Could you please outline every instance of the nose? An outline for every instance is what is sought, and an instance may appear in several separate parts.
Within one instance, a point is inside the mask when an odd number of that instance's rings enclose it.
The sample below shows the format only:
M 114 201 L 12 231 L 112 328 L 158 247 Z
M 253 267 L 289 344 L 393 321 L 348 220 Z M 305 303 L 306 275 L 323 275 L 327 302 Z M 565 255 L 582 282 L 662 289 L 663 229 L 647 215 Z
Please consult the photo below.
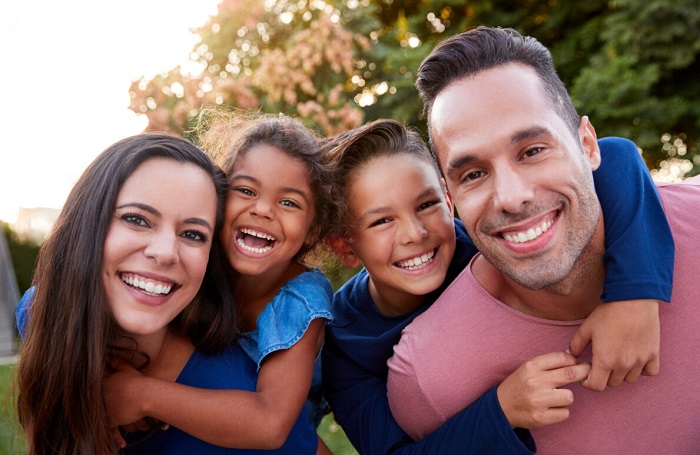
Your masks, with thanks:
M 271 219 L 274 217 L 274 211 L 273 207 L 274 203 L 273 201 L 269 201 L 264 198 L 259 198 L 251 205 L 250 212 L 251 214 L 260 217 Z
M 511 213 L 517 213 L 521 211 L 524 205 L 533 200 L 534 194 L 534 188 L 528 181 L 522 170 L 515 169 L 508 165 L 504 165 L 494 172 L 494 189 L 493 202 L 498 210 Z
M 164 232 L 159 232 L 152 236 L 144 252 L 147 258 L 152 259 L 159 265 L 170 265 L 178 263 L 179 261 L 178 239 L 176 233 Z
M 413 218 L 406 220 L 401 224 L 400 239 L 403 244 L 416 243 L 425 239 L 428 235 L 428 231 L 420 218 L 414 216 Z

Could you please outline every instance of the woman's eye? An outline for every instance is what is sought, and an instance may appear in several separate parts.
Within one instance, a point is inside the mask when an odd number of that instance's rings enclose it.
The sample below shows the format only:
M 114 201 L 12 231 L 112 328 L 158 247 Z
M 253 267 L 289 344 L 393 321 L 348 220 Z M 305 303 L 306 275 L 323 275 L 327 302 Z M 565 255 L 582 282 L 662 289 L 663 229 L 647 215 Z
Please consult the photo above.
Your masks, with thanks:
M 148 227 L 149 225 L 145 218 L 138 214 L 128 213 L 121 216 L 120 219 L 130 224 L 141 226 Z
M 182 236 L 187 239 L 203 243 L 207 241 L 207 235 L 199 231 L 193 230 L 188 230 L 183 233 Z

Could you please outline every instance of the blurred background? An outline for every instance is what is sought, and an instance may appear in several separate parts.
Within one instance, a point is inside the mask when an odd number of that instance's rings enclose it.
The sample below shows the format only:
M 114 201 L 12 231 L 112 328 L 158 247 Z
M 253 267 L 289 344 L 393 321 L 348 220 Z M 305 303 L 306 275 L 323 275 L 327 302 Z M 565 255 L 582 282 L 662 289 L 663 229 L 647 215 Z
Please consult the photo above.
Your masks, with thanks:
M 0 17 L 0 37 L 4 43 L 0 83 L 5 88 L 0 118 L 3 133 L 0 145 L 0 358 L 12 365 L 17 346 L 13 312 L 20 296 L 29 285 L 37 252 L 74 182 L 89 162 L 108 145 L 125 136 L 148 130 L 166 130 L 188 137 L 201 106 L 216 105 L 294 115 L 328 137 L 377 118 L 393 118 L 426 130 L 420 114 L 422 105 L 413 84 L 419 63 L 439 41 L 478 24 L 510 27 L 536 37 L 552 51 L 555 64 L 580 113 L 590 117 L 599 137 L 621 136 L 633 139 L 656 181 L 677 181 L 700 173 L 700 10 L 696 0 L 589 0 L 585 2 L 548 1 L 318 0 L 123 0 L 119 2 L 3 0 Z M 5 403 L 0 425 L 0 453 L 15 453 L 17 437 L 12 430 L 3 432 L 12 410 Z M 343 435 L 332 422 L 324 422 L 323 431 Z M 341 442 L 333 449 L 337 453 L 354 453 Z M 0 367 L 0 384 L 8 374 L 9 367 Z

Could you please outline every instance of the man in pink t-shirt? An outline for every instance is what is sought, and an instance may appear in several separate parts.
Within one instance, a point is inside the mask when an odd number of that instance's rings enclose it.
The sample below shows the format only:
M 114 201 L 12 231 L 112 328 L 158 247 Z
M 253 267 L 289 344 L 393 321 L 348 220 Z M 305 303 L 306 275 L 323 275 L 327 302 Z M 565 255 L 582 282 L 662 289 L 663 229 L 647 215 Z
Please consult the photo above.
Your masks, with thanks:
M 697 307 L 700 284 L 695 272 L 700 244 L 700 178 L 658 189 L 677 245 L 672 302 L 660 307 L 662 372 L 651 377 L 626 376 L 626 384 L 597 393 L 576 385 L 556 387 L 568 373 L 566 349 L 573 334 L 594 308 L 599 307 L 604 275 L 604 224 L 590 174 L 601 162 L 595 131 L 586 116 L 579 119 L 546 51 L 537 41 L 506 30 L 481 27 L 447 39 L 422 64 L 417 84 L 425 102 L 431 140 L 458 212 L 480 252 L 433 306 L 406 328 L 389 364 L 389 400 L 397 422 L 416 439 L 425 436 L 497 383 L 499 403 L 523 412 L 509 419 L 512 425 L 531 428 L 540 453 L 662 453 L 685 454 L 700 453 L 700 361 L 700 312 Z M 516 403 L 508 375 L 515 370 L 518 384 L 526 384 L 528 398 Z M 591 361 L 589 351 L 577 359 L 580 363 Z M 437 75 L 442 81 L 437 85 L 429 83 Z

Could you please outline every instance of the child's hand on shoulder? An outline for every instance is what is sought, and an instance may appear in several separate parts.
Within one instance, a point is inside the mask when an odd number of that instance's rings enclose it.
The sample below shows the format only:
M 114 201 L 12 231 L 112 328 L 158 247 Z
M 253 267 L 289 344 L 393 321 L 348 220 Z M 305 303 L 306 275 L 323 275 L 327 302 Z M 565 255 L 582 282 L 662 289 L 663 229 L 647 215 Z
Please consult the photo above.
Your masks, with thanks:
M 603 391 L 606 386 L 617 387 L 624 381 L 631 384 L 637 381 L 641 375 L 653 376 L 659 372 L 660 364 L 659 354 L 660 342 L 659 302 L 655 300 L 630 300 L 616 302 L 602 303 L 589 315 L 572 339 L 569 350 L 575 356 L 579 356 L 590 342 L 592 346 L 592 369 L 588 378 L 582 382 L 583 386 L 594 391 Z

